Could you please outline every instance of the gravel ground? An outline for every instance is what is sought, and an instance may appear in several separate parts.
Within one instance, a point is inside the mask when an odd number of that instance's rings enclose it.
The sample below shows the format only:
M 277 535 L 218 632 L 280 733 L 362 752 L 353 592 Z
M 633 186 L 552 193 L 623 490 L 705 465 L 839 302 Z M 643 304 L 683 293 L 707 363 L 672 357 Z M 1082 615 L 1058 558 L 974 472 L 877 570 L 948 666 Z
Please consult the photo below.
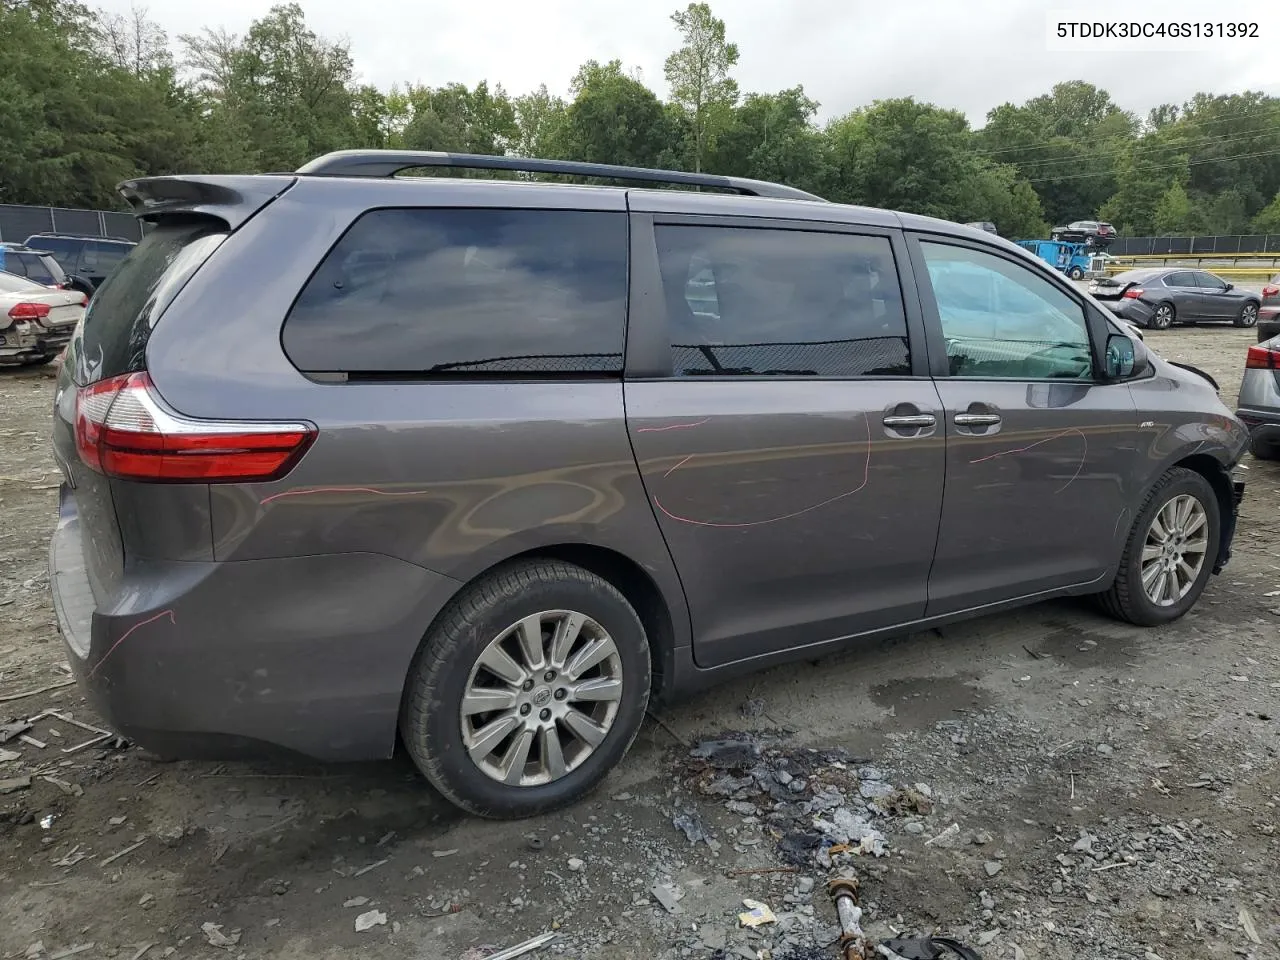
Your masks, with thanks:
M 830 871 L 857 869 L 872 933 L 939 931 L 962 938 L 990 958 L 1280 958 L 1277 733 L 1280 729 L 1280 585 L 1275 502 L 1280 465 L 1247 461 L 1249 482 L 1234 561 L 1185 620 L 1157 632 L 1119 626 L 1079 602 L 1059 602 L 860 649 L 821 662 L 774 669 L 663 710 L 599 794 L 563 813 L 517 824 L 463 818 L 432 794 L 406 761 L 343 767 L 152 762 L 138 750 L 101 745 L 63 754 L 93 735 L 61 719 L 41 719 L 30 733 L 48 746 L 12 741 L 0 748 L 0 781 L 19 780 L 16 790 L 0 790 L 0 957 L 82 957 L 477 958 L 551 929 L 559 935 L 540 955 L 582 958 L 833 958 L 834 914 L 823 890 Z M 45 569 L 57 478 L 45 447 L 53 380 L 39 372 L 0 373 L 0 611 L 0 698 L 65 680 Z M 1147 341 L 1165 356 L 1202 367 L 1220 380 L 1227 403 L 1233 403 L 1250 331 L 1197 327 L 1150 334 Z M 74 686 L 0 704 L 0 722 L 50 709 L 93 723 Z M 749 929 L 739 922 L 745 898 L 769 905 L 776 922 Z M 733 743 L 694 749 L 702 740 L 728 737 Z M 846 840 L 865 852 L 840 853 Z

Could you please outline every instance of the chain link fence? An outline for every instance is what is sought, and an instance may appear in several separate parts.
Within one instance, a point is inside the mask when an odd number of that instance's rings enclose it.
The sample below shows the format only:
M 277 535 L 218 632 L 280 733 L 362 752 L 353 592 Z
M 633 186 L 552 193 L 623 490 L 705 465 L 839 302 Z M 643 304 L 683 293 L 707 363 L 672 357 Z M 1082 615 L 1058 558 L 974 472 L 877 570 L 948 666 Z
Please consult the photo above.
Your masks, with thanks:
M 0 204 L 0 241 L 22 242 L 34 234 L 51 233 L 82 235 L 140 241 L 142 234 L 141 225 L 131 214 L 113 211 L 5 204 Z

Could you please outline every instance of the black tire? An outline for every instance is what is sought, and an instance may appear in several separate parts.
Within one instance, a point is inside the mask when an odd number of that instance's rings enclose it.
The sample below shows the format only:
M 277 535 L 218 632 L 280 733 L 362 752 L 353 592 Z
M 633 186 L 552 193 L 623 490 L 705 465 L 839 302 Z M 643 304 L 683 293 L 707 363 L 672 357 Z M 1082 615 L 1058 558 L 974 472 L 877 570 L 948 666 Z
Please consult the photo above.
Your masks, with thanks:
M 1259 307 L 1257 303 L 1250 301 L 1242 305 L 1240 312 L 1234 320 L 1234 325 L 1243 328 L 1248 328 L 1256 326 L 1258 319 L 1258 313 Z
M 589 571 L 562 561 L 530 560 L 503 566 L 465 588 L 440 614 L 421 645 L 409 672 L 399 725 L 406 748 L 427 780 L 449 801 L 472 814 L 493 819 L 518 819 L 542 814 L 573 803 L 586 796 L 627 753 L 642 725 L 650 690 L 650 656 L 644 627 L 632 606 L 614 586 Z M 464 746 L 460 705 L 473 665 L 489 643 L 510 626 L 535 613 L 549 610 L 575 610 L 598 622 L 614 640 L 621 662 L 623 687 L 617 713 L 606 736 L 578 766 L 559 778 L 537 786 L 511 786 L 490 777 L 473 762 Z
M 1174 467 L 1164 474 L 1150 490 L 1132 526 L 1124 547 L 1116 578 L 1109 590 L 1098 597 L 1103 607 L 1112 617 L 1140 626 L 1155 626 L 1171 622 L 1183 616 L 1196 603 L 1212 573 L 1220 543 L 1221 519 L 1219 501 L 1211 485 L 1200 473 L 1184 468 Z M 1142 584 L 1141 558 L 1148 531 L 1157 512 L 1176 496 L 1189 493 L 1201 503 L 1206 513 L 1208 547 L 1201 570 L 1185 596 L 1171 606 L 1159 606 L 1149 598 Z
M 1176 319 L 1176 310 L 1172 303 L 1164 302 L 1157 306 L 1149 324 L 1150 328 L 1161 330 L 1169 328 Z
M 1068 277 L 1073 280 L 1078 280 L 1082 279 L 1084 275 L 1084 271 L 1080 266 L 1076 265 L 1071 267 L 1068 272 Z
M 1271 444 L 1260 442 L 1251 437 L 1249 446 L 1250 452 L 1255 459 L 1266 461 L 1273 461 L 1280 460 L 1280 447 Z

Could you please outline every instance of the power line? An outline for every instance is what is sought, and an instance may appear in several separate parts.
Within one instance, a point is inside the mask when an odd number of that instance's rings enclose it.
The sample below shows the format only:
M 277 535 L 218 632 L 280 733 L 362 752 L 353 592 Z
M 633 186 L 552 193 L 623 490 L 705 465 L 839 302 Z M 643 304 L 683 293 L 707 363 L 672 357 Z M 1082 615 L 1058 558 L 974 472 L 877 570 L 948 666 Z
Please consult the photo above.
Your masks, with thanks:
M 1132 141 L 1124 147 L 1116 150 L 1089 154 L 1084 157 L 1060 157 L 1023 161 L 1013 160 L 997 161 L 1017 167 L 1020 172 L 1047 173 L 1051 171 L 1037 168 L 1052 167 L 1059 164 L 1066 165 L 1078 164 L 1083 160 L 1091 161 L 1122 157 L 1128 154 L 1133 147 L 1143 148 L 1143 139 Z M 1265 137 L 1276 137 L 1280 132 L 1276 127 L 1230 137 L 1204 137 L 1183 141 L 1176 141 L 1151 145 L 1145 149 L 1156 151 L 1187 152 L 1192 153 L 1202 150 L 1207 147 L 1244 140 L 1254 140 Z
M 1229 117 L 1207 118 L 1202 120 L 1188 119 L 1179 119 L 1155 131 L 1150 131 L 1145 134 L 1138 134 L 1140 138 L 1168 129 L 1169 127 L 1194 128 L 1206 127 L 1218 124 L 1236 122 L 1254 117 L 1262 117 L 1274 120 L 1280 119 L 1280 108 L 1268 107 L 1263 109 L 1235 114 Z M 1051 144 L 1057 139 L 1070 139 L 1063 134 L 1055 137 L 1026 144 L 989 150 L 975 151 L 984 156 L 994 156 L 1008 153 L 1040 149 Z M 983 132 L 979 130 L 974 133 Z
M 1270 156 L 1280 155 L 1280 149 L 1243 154 L 1231 156 L 1188 161 L 1187 165 L 1190 166 Z M 1102 176 L 1113 176 L 1115 171 L 1096 171 L 1088 173 L 1084 173 L 1059 177 L 1049 177 L 1027 180 L 1031 184 L 1060 181 Z M 1179 168 L 1183 164 L 1176 163 L 1159 165 L 1147 168 L 1151 170 L 1172 169 Z

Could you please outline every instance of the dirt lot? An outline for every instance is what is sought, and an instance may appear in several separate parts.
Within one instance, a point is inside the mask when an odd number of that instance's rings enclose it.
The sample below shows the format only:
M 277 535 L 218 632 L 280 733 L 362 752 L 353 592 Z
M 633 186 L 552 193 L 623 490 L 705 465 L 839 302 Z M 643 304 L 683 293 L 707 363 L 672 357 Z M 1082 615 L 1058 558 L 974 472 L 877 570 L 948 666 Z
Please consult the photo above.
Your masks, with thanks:
M 596 797 L 556 816 L 509 825 L 462 818 L 434 796 L 404 760 L 358 767 L 157 763 L 135 750 L 100 746 L 62 753 L 92 735 L 61 720 L 41 720 L 30 733 L 48 745 L 4 744 L 0 780 L 32 776 L 31 785 L 0 797 L 0 957 L 84 957 L 474 958 L 551 929 L 560 935 L 542 954 L 589 958 L 831 958 L 834 915 L 822 891 L 826 875 L 808 848 L 787 867 L 792 824 L 817 811 L 835 840 L 879 830 L 887 855 L 835 856 L 859 867 L 873 932 L 942 930 L 977 945 L 986 958 L 1280 957 L 1280 787 L 1276 751 L 1280 726 L 1280 574 L 1275 503 L 1280 466 L 1247 460 L 1250 481 L 1233 562 L 1184 621 L 1156 632 L 1118 626 L 1079 602 L 1054 603 L 759 675 L 663 711 Z M 46 547 L 54 516 L 56 474 L 45 448 L 53 381 L 40 373 L 0 374 L 0 613 L 0 697 L 56 683 L 66 678 L 48 594 Z M 1209 370 L 1233 404 L 1250 331 L 1202 327 L 1149 335 L 1157 351 Z M 54 708 L 92 723 L 74 686 L 0 704 L 0 722 Z M 730 731 L 757 733 L 763 756 L 690 758 L 687 745 Z M 766 902 L 779 919 L 752 932 L 738 925 L 744 897 Z M 387 921 L 357 933 L 355 918 L 376 909 Z M 798 799 L 775 805 L 759 794 L 767 788 Z

